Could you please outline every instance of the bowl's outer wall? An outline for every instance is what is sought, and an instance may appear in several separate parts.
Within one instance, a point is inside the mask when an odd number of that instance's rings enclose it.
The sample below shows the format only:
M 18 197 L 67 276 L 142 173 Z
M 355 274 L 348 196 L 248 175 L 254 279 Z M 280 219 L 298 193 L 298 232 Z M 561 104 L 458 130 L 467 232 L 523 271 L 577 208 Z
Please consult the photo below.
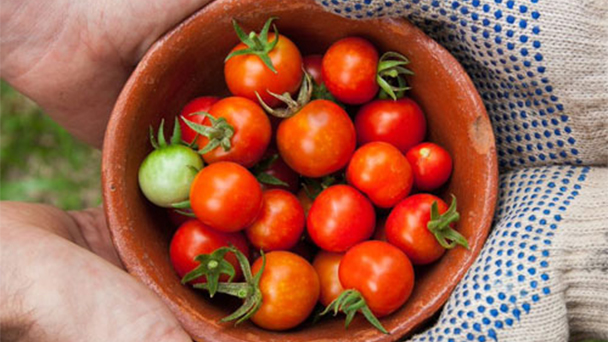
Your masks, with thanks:
M 493 133 L 484 107 L 472 83 L 462 68 L 449 53 L 406 21 L 388 19 L 360 21 L 348 20 L 326 12 L 311 0 L 273 1 L 243 0 L 218 0 L 211 3 L 159 40 L 144 57 L 122 91 L 114 110 L 107 130 L 103 154 L 103 191 L 108 222 L 116 248 L 128 270 L 157 293 L 175 314 L 196 341 L 394 341 L 419 326 L 439 309 L 479 253 L 491 225 L 497 193 L 497 165 Z M 454 158 L 454 170 L 449 186 L 442 195 L 448 200 L 451 193 L 457 195 L 461 219 L 457 227 L 469 240 L 471 249 L 458 248 L 448 251 L 439 262 L 418 271 L 414 292 L 404 307 L 381 322 L 392 333 L 386 336 L 378 332 L 361 318 L 356 318 L 346 331 L 342 319 L 324 320 L 313 326 L 305 326 L 286 333 L 265 332 L 247 321 L 235 328 L 230 324 L 219 324 L 218 320 L 229 313 L 235 307 L 209 302 L 198 292 L 181 285 L 170 264 L 168 249 L 171 233 L 165 213 L 147 202 L 138 189 L 137 174 L 140 163 L 151 149 L 148 137 L 148 126 L 158 127 L 161 118 L 167 118 L 169 128 L 184 103 L 197 96 L 227 94 L 223 78 L 223 58 L 238 41 L 230 23 L 235 17 L 246 30 L 259 29 L 271 14 L 280 18 L 276 23 L 281 33 L 291 38 L 305 54 L 321 53 L 333 42 L 345 36 L 356 35 L 370 39 L 382 51 L 399 51 L 411 60 L 410 69 L 416 73 L 410 80 L 412 90 L 408 93 L 422 106 L 428 121 L 428 138 L 446 148 Z

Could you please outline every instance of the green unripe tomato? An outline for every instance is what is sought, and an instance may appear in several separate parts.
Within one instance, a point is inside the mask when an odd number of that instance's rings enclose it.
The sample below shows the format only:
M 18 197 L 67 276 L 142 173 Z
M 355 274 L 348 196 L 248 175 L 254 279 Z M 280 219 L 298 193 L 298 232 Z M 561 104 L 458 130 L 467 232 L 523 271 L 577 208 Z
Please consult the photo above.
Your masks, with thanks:
M 197 173 L 203 166 L 203 162 L 199 154 L 190 148 L 186 146 L 176 144 L 160 147 L 149 154 L 140 166 L 138 178 L 140 187 L 146 198 L 156 205 L 161 207 L 170 208 L 174 204 L 188 200 L 189 196 L 190 186 Z

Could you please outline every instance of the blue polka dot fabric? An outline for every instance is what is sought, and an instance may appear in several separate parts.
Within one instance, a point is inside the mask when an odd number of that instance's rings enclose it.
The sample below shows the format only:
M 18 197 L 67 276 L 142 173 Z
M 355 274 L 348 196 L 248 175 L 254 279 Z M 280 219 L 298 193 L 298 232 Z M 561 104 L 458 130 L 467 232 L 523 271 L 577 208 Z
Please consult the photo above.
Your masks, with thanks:
M 391 0 L 383 1 L 361 0 L 354 1 L 334 0 L 321 0 L 321 4 L 334 13 L 355 19 L 362 19 L 389 16 L 405 17 L 450 51 L 466 69 L 484 101 L 494 127 L 499 156 L 499 163 L 502 169 L 510 169 L 519 167 L 558 164 L 584 164 L 572 127 L 570 115 L 555 92 L 549 73 L 550 65 L 545 55 L 543 39 L 545 33 L 541 24 L 542 12 L 539 0 L 461 0 L 451 1 L 429 0 Z
M 608 215 L 603 208 L 608 202 L 608 103 L 608 2 L 600 0 L 582 2 L 559 0 L 316 0 L 320 4 L 336 14 L 357 20 L 389 16 L 406 18 L 451 52 L 471 77 L 484 102 L 494 130 L 501 174 L 498 205 L 493 229 L 479 257 L 452 294 L 438 318 L 426 329 L 411 337 L 411 341 L 566 341 L 581 338 L 608 338 Z

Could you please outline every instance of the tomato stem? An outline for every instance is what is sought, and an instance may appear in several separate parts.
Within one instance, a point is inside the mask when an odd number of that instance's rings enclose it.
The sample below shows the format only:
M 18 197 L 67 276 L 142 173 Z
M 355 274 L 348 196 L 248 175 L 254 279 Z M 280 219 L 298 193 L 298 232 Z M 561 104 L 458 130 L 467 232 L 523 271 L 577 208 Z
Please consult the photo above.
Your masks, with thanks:
M 209 292 L 210 297 L 213 297 L 218 290 L 219 286 L 219 278 L 221 274 L 227 274 L 229 277 L 228 283 L 232 280 L 235 275 L 234 267 L 225 258 L 225 254 L 233 250 L 229 247 L 222 247 L 217 249 L 212 254 L 202 254 L 195 257 L 195 260 L 199 262 L 199 265 L 193 270 L 184 276 L 181 281 L 184 284 L 201 277 L 205 276 L 207 283 L 204 284 Z M 195 284 L 194 287 L 198 287 L 202 284 Z
M 217 118 L 206 112 L 198 112 L 194 114 L 204 115 L 208 118 L 211 124 L 210 126 L 200 124 L 189 121 L 182 117 L 186 124 L 197 133 L 208 138 L 208 142 L 203 148 L 198 151 L 199 154 L 205 154 L 220 146 L 226 151 L 231 150 L 231 138 L 233 137 L 235 128 L 227 122 L 225 118 Z
M 277 17 L 270 17 L 266 22 L 259 35 L 252 31 L 247 35 L 234 19 L 232 21 L 234 29 L 241 42 L 248 46 L 247 48 L 234 51 L 227 56 L 224 62 L 228 61 L 231 58 L 236 56 L 250 54 L 258 56 L 267 67 L 274 73 L 278 73 L 273 64 L 268 54 L 275 48 L 278 43 L 279 37 L 278 31 L 275 25 L 272 24 L 275 36 L 272 42 L 268 42 L 268 33 L 273 20 L 277 19 Z
M 412 71 L 404 67 L 411 62 L 402 54 L 395 52 L 386 52 L 381 57 L 378 64 L 377 75 L 376 81 L 382 90 L 380 97 L 387 95 L 394 100 L 403 97 L 405 91 L 411 88 L 406 85 L 405 76 L 408 75 L 415 75 Z
M 321 312 L 318 316 L 322 316 L 332 311 L 335 317 L 340 312 L 346 313 L 345 326 L 347 329 L 349 325 L 357 312 L 361 312 L 368 321 L 378 330 L 385 334 L 389 334 L 387 330 L 382 325 L 369 308 L 365 300 L 360 292 L 354 289 L 349 289 L 344 291 Z
M 290 93 L 286 92 L 281 95 L 272 92 L 268 90 L 266 90 L 269 94 L 287 105 L 287 108 L 273 109 L 264 102 L 260 95 L 256 91 L 256 96 L 261 105 L 269 114 L 279 118 L 288 118 L 294 115 L 310 102 L 313 89 L 312 80 L 309 74 L 305 70 L 297 100 L 293 100 Z
M 234 246 L 222 247 L 210 255 L 213 255 L 219 250 L 224 250 L 234 253 L 243 272 L 245 282 L 235 283 L 231 283 L 232 275 L 228 282 L 221 282 L 211 283 L 208 275 L 208 282 L 203 284 L 196 284 L 192 287 L 209 291 L 212 298 L 212 291 L 226 294 L 237 297 L 244 300 L 242 305 L 234 312 L 228 316 L 221 319 L 220 322 L 227 322 L 236 320 L 235 325 L 236 325 L 248 319 L 257 312 L 262 303 L 263 297 L 259 285 L 260 280 L 266 264 L 265 254 L 261 250 L 262 265 L 259 271 L 253 276 L 250 265 L 247 257 Z M 205 270 L 209 271 L 209 262 L 213 261 L 217 261 L 219 265 L 218 269 L 212 268 L 211 271 L 220 270 L 223 263 L 229 263 L 223 258 L 226 252 L 222 252 L 221 259 L 215 258 L 207 260 Z M 201 258 L 208 258 L 209 255 L 200 255 Z
M 440 215 L 437 201 L 434 201 L 431 206 L 431 212 L 430 214 L 431 218 L 427 225 L 427 227 L 434 235 L 441 246 L 447 249 L 451 249 L 459 245 L 469 249 L 469 245 L 467 239 L 455 230 L 449 226 L 453 223 L 456 222 L 460 219 L 460 214 L 456 211 L 457 203 L 456 197 L 452 194 L 452 201 L 447 211 Z
M 287 187 L 290 185 L 276 177 L 267 173 L 269 169 L 279 157 L 279 155 L 275 153 L 269 157 L 262 160 L 253 168 L 252 172 L 256 177 L 257 180 L 261 183 L 271 185 L 277 185 Z

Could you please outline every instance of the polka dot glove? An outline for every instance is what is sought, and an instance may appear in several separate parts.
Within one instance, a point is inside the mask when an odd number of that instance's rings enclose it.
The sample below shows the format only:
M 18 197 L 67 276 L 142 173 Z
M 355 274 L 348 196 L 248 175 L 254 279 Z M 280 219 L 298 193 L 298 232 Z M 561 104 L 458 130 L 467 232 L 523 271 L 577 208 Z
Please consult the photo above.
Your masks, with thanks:
M 467 70 L 484 101 L 494 129 L 501 173 L 498 205 L 493 229 L 479 257 L 453 293 L 437 320 L 426 330 L 412 337 L 410 341 L 577 341 L 587 338 L 608 338 L 608 183 L 608 3 L 604 0 L 350 0 L 316 0 L 330 11 L 354 19 L 377 17 L 405 17 L 449 50 Z

